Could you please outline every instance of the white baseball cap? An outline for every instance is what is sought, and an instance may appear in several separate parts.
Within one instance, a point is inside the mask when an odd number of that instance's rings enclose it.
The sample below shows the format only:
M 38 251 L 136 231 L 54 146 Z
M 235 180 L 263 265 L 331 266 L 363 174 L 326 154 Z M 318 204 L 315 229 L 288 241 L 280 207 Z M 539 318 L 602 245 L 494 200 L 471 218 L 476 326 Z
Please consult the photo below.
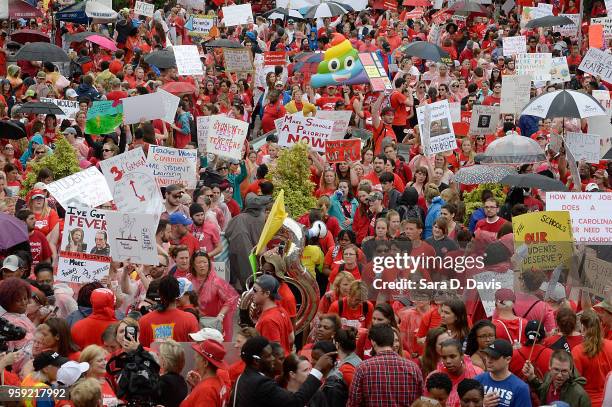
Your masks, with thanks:
M 192 340 L 196 342 L 201 342 L 205 340 L 210 339 L 223 343 L 224 338 L 221 332 L 213 328 L 204 328 L 199 331 L 195 333 L 190 333 L 189 335 Z
M 599 186 L 595 183 L 590 183 L 586 185 L 585 190 L 587 192 L 595 192 L 599 191 Z
M 82 375 L 84 373 L 88 371 L 90 366 L 89 363 L 85 362 L 80 363 L 73 361 L 68 361 L 59 368 L 57 372 L 57 382 L 62 386 L 68 387 L 73 385 Z

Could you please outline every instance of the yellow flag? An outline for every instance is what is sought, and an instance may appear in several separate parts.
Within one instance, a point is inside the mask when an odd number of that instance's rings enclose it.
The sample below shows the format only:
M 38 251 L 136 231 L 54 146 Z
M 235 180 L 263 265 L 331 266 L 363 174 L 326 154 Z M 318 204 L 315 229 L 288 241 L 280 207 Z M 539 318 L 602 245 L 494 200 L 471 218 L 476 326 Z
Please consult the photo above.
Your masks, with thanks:
M 264 252 L 267 244 L 273 237 L 281 227 L 287 215 L 284 202 L 284 190 L 281 190 L 276 199 L 269 214 L 264 226 L 257 245 L 255 253 L 259 255 Z

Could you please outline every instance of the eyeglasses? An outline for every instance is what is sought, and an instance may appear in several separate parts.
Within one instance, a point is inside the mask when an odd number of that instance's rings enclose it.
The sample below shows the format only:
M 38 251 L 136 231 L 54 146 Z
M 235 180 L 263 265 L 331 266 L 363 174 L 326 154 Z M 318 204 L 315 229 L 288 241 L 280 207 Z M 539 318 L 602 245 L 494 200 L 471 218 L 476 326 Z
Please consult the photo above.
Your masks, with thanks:
M 160 263 L 159 265 L 153 267 L 160 268 L 164 268 L 168 267 L 168 264 L 164 264 Z
M 181 197 L 183 193 L 179 193 L 177 194 L 172 194 L 171 196 L 174 198 L 181 198 Z
M 113 150 L 109 149 L 104 149 L 101 151 L 106 152 L 110 152 Z
M 218 171 L 227 170 L 228 170 L 228 167 L 222 167 L 218 169 Z
M 211 198 L 215 195 L 213 194 L 207 194 L 204 196 Z
M 486 206 L 483 208 L 488 209 L 497 209 L 497 206 L 493 207 L 494 206 Z
M 45 151 L 36 151 L 35 153 L 36 155 L 40 155 L 45 154 Z
M 452 84 L 451 86 L 452 88 L 456 88 L 460 86 L 457 84 Z
M 476 137 L 476 140 L 485 140 L 485 137 Z
M 553 375 L 559 375 L 566 376 L 570 374 L 570 371 L 568 370 L 562 370 L 555 368 L 550 369 L 550 370 Z

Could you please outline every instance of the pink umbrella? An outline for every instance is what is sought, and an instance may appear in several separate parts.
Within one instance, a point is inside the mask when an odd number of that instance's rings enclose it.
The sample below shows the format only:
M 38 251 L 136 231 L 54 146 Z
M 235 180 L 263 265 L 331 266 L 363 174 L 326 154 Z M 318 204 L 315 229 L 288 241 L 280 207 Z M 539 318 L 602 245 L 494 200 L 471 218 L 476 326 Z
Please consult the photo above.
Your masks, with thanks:
M 94 35 L 87 37 L 87 41 L 94 43 L 98 45 L 103 48 L 107 49 L 111 51 L 115 51 L 118 49 L 114 41 L 108 38 L 98 35 Z

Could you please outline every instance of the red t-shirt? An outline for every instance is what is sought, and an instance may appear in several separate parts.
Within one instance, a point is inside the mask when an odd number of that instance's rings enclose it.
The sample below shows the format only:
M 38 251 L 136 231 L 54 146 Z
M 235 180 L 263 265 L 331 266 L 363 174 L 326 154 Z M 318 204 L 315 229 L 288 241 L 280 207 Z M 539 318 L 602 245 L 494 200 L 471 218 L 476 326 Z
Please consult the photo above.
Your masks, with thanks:
M 335 263 L 333 263 L 331 271 L 328 280 L 328 287 L 327 289 L 329 290 L 334 282 L 336 277 L 339 273 L 341 264 Z M 361 273 L 360 273 L 358 265 L 354 265 L 356 266 L 351 269 L 349 269 L 345 267 L 344 266 L 342 271 L 345 271 L 350 273 L 354 276 L 356 280 L 361 280 Z
M 393 184 L 395 189 L 397 189 L 400 193 L 404 191 L 405 189 L 405 185 L 402 181 L 401 177 L 394 173 L 394 182 Z M 364 177 L 365 180 L 369 180 L 372 184 L 373 187 L 376 187 L 377 185 L 381 185 L 378 177 L 374 171 L 372 171 Z
M 432 329 L 437 327 L 441 325 L 441 317 L 438 310 L 438 307 L 434 304 L 428 312 L 424 314 L 419 326 L 416 336 L 417 338 L 421 338 L 426 337 L 427 333 Z
M 230 395 L 230 390 L 222 380 L 217 376 L 207 378 L 201 381 L 180 405 L 180 407 L 218 406 L 224 406 L 229 403 Z
M 319 98 L 316 102 L 316 106 L 320 107 L 323 110 L 333 111 L 335 108 L 336 102 L 344 100 L 340 97 L 338 96 L 329 97 L 331 96 L 324 96 Z
M 295 297 L 293 293 L 287 283 L 283 282 L 280 285 L 278 292 L 282 299 L 276 301 L 277 306 L 281 306 L 286 311 L 290 318 L 296 317 L 297 313 L 297 306 Z
M 59 217 L 56 211 L 51 208 L 49 213 L 45 218 L 40 214 L 34 214 L 36 219 L 35 224 L 35 228 L 44 234 L 45 236 L 48 235 L 59 221 Z
M 118 90 L 117 91 L 113 91 L 109 92 L 106 96 L 108 101 L 109 100 L 117 101 L 124 98 L 125 98 L 129 97 L 128 96 L 127 92 Z
M 52 255 L 51 249 L 46 237 L 43 233 L 38 230 L 33 230 L 29 237 L 30 244 L 31 248 L 32 260 L 32 264 L 35 265 L 42 261 L 42 260 L 49 259 Z
M 342 298 L 342 313 L 340 313 L 339 301 L 334 301 L 328 309 L 328 313 L 337 314 L 342 320 L 343 326 L 351 326 L 357 329 L 362 328 L 369 328 L 372 319 L 373 307 L 371 302 L 367 301 L 367 314 L 364 316 L 364 306 L 361 304 L 354 308 L 350 308 L 348 302 L 347 298 Z
M 500 217 L 494 222 L 488 222 L 486 218 L 479 220 L 476 225 L 475 230 L 480 230 L 490 232 L 497 234 L 502 226 L 507 222 L 506 220 Z
M 405 126 L 407 122 L 408 117 L 408 113 L 406 109 L 407 100 L 407 96 L 398 91 L 396 91 L 391 94 L 390 99 L 390 106 L 395 110 L 394 114 L 393 125 L 398 126 Z
M 186 245 L 189 250 L 190 255 L 193 255 L 194 252 L 199 249 L 200 245 L 199 240 L 194 237 L 192 233 L 188 233 L 180 239 L 179 244 L 180 245 Z
M 177 309 L 171 309 L 160 312 L 160 311 L 151 312 L 143 316 L 139 321 L 139 328 L 140 332 L 139 341 L 145 347 L 149 347 L 153 341 L 159 341 L 171 338 L 178 342 L 192 342 L 188 334 L 197 332 L 200 328 L 198 322 L 193 314 Z
M 378 127 L 374 129 L 373 135 L 374 145 L 374 154 L 377 155 L 382 152 L 382 143 L 385 138 L 391 138 L 397 144 L 397 138 L 391 125 L 387 125 L 381 121 Z
M 285 310 L 281 307 L 276 306 L 262 312 L 262 313 L 255 327 L 259 333 L 270 341 L 277 342 L 284 348 L 286 355 L 290 353 L 292 349 L 292 344 L 289 339 L 290 336 L 293 331 L 293 326 L 289 316 Z

